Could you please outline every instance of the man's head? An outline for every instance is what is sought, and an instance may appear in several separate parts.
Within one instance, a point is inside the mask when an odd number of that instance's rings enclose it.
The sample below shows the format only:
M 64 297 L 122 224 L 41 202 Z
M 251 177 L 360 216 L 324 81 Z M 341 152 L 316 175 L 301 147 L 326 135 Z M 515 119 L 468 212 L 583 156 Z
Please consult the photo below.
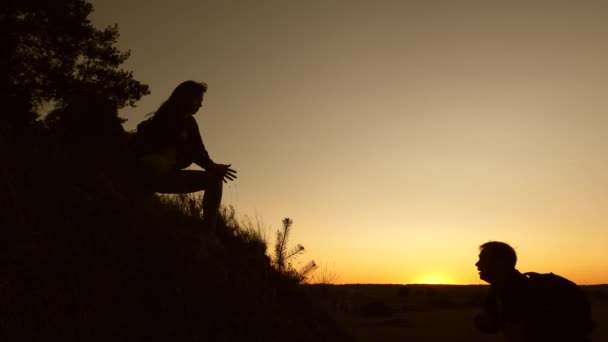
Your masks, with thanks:
M 479 272 L 480 279 L 481 279 L 491 284 L 501 283 L 515 268 L 517 257 L 513 248 L 504 242 L 491 241 L 484 243 L 480 247 L 479 261 L 475 264 Z

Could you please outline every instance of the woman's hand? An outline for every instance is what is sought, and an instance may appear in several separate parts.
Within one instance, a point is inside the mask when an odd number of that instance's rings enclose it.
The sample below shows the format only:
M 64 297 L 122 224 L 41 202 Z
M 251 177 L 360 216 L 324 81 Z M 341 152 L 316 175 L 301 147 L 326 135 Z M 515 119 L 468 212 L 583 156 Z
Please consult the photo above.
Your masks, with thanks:
M 238 172 L 237 171 L 231 168 L 230 169 L 231 164 L 218 164 L 214 163 L 205 168 L 211 173 L 214 174 L 222 179 L 224 183 L 227 183 L 227 181 L 231 181 L 237 178 L 236 173 Z

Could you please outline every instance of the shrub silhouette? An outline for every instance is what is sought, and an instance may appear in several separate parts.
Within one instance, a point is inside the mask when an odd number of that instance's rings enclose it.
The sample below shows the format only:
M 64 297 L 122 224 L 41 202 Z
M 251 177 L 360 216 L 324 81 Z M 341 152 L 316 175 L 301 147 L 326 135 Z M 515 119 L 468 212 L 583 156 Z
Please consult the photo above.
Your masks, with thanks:
M 299 283 L 304 281 L 309 274 L 317 268 L 317 266 L 313 260 L 308 263 L 297 271 L 293 266 L 291 260 L 304 253 L 305 250 L 303 246 L 299 244 L 290 250 L 288 251 L 287 243 L 293 221 L 289 218 L 284 218 L 282 221 L 282 230 L 278 230 L 274 250 L 274 256 L 273 263 L 278 271 Z

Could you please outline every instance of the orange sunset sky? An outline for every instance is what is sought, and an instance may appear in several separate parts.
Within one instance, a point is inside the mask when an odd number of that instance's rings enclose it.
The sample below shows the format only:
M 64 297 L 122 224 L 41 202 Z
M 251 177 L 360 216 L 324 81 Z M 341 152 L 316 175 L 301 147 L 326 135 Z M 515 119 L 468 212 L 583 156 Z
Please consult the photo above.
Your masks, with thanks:
M 295 220 L 290 242 L 304 244 L 308 253 L 299 259 L 304 263 L 311 259 L 337 275 L 336 283 L 429 283 L 480 284 L 475 266 L 480 243 L 500 239 L 517 248 L 520 271 L 555 272 L 581 284 L 608 283 L 608 65 L 608 2 L 592 1 L 348 1 L 309 1 L 93 0 L 92 22 L 101 28 L 117 22 L 121 34 L 118 46 L 133 53 L 125 66 L 140 81 L 149 85 L 151 92 L 134 107 L 120 111 L 130 130 L 165 100 L 176 85 L 189 78 L 209 83 L 203 107 L 196 116 L 207 148 L 215 162 L 232 163 L 240 178 L 225 186 L 223 204 L 234 206 L 238 214 L 263 219 L 271 241 L 285 216 Z

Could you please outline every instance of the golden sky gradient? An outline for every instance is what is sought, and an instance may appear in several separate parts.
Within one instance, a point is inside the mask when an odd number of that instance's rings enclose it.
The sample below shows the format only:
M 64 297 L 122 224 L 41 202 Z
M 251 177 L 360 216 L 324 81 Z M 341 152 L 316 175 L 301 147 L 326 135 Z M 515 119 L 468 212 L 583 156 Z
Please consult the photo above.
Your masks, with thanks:
M 520 271 L 555 272 L 582 284 L 608 283 L 608 38 L 608 2 L 574 1 L 523 1 L 504 3 L 454 1 L 155 1 L 95 0 L 92 22 L 101 27 L 118 22 L 121 34 L 119 46 L 133 53 L 126 65 L 138 80 L 150 85 L 152 94 L 143 99 L 136 108 L 123 110 L 127 129 L 133 129 L 144 115 L 155 110 L 179 82 L 189 79 L 205 81 L 210 85 L 203 107 L 196 117 L 212 159 L 232 164 L 240 178 L 225 188 L 223 204 L 234 206 L 239 214 L 262 218 L 272 239 L 284 216 L 294 219 L 292 243 L 302 243 L 309 252 L 300 261 L 314 260 L 338 275 L 337 283 L 401 283 L 432 282 L 466 284 L 480 283 L 475 267 L 480 243 L 496 239 L 512 244 L 518 253 Z

